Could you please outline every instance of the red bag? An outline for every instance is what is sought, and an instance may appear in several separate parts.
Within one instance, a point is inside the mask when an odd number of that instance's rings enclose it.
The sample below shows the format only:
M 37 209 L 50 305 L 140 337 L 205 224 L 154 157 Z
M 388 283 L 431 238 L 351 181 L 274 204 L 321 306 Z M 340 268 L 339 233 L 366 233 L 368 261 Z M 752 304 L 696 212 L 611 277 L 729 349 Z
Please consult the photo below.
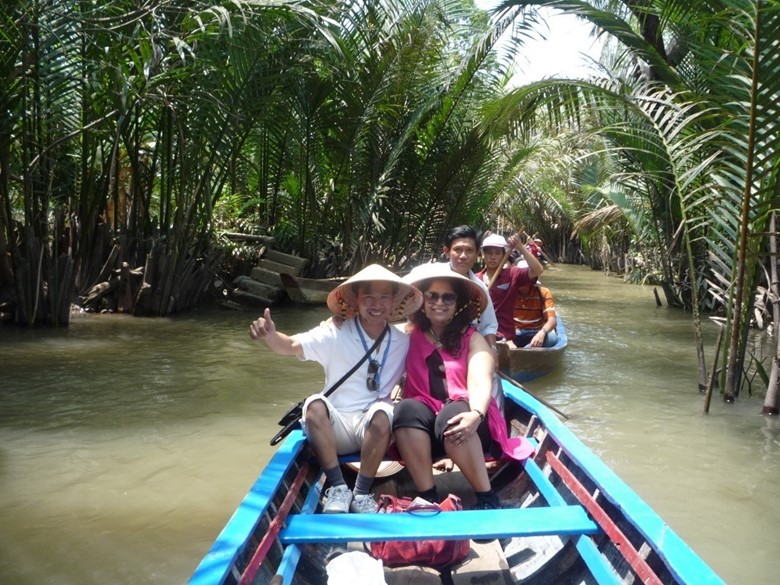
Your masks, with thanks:
M 413 565 L 420 565 L 438 569 L 443 569 L 460 562 L 468 556 L 470 549 L 470 540 L 424 540 L 422 541 L 402 541 L 370 542 L 370 551 L 373 557 L 382 561 L 386 567 L 395 567 Z M 379 513 L 419 512 L 424 513 L 462 510 L 461 500 L 457 495 L 449 494 L 441 504 L 412 505 L 412 498 L 398 498 L 392 495 L 382 494 L 379 498 Z

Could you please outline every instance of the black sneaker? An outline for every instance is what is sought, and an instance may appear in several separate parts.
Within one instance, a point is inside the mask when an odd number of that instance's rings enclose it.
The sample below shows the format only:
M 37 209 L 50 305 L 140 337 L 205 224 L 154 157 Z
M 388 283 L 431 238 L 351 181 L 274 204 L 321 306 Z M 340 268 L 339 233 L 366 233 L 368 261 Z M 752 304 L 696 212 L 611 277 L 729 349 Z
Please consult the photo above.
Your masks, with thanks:
M 481 494 L 477 495 L 477 500 L 473 508 L 473 509 L 478 510 L 501 509 L 501 504 L 499 498 L 495 492 L 492 491 L 485 494 Z
M 483 510 L 500 509 L 501 507 L 500 501 L 497 495 L 493 491 L 488 495 L 478 495 L 476 502 L 472 509 L 475 510 Z M 473 539 L 476 544 L 486 544 L 497 539 L 495 538 L 489 538 L 487 539 Z

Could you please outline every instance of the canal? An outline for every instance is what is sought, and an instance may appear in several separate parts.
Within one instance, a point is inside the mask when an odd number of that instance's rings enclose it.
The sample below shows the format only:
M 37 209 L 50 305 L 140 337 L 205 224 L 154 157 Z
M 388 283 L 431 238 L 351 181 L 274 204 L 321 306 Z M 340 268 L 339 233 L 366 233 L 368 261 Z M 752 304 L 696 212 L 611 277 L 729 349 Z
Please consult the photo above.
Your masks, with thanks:
M 212 308 L 172 318 L 141 319 L 118 315 L 75 315 L 68 330 L 0 330 L 0 584 L 35 583 L 39 585 L 168 584 L 185 582 L 272 453 L 268 440 L 276 432 L 276 420 L 290 404 L 322 386 L 320 366 L 273 355 L 246 334 L 255 313 Z M 703 399 L 698 390 L 692 327 L 687 314 L 656 305 L 651 287 L 631 286 L 583 267 L 557 266 L 543 275 L 569 331 L 570 344 L 561 370 L 527 385 L 531 391 L 567 413 L 569 427 L 651 505 L 730 585 L 776 585 L 780 567 L 777 543 L 780 533 L 780 423 L 760 415 L 764 389 L 727 406 L 715 395 L 708 415 L 703 414 Z M 278 329 L 292 333 L 315 325 L 328 316 L 326 308 L 286 305 L 272 310 Z M 704 323 L 710 352 L 716 336 L 715 325 Z

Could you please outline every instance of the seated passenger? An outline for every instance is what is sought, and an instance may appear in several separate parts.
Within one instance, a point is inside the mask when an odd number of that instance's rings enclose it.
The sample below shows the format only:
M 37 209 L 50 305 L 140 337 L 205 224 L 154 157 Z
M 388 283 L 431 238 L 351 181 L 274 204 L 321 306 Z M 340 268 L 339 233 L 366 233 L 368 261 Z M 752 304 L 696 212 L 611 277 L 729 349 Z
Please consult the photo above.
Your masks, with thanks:
M 521 460 L 533 453 L 533 447 L 522 437 L 508 438 L 506 423 L 491 394 L 495 357 L 487 342 L 471 323 L 487 305 L 487 296 L 482 288 L 467 277 L 452 271 L 447 264 L 428 264 L 417 267 L 403 280 L 420 289 L 425 297 L 423 307 L 411 316 L 410 350 L 407 355 L 404 398 L 395 408 L 393 428 L 397 447 L 420 495 L 433 503 L 441 500 L 434 484 L 432 458 L 448 457 L 456 464 L 476 493 L 476 509 L 491 509 L 501 507 L 497 495 L 491 487 L 485 463 L 485 453 L 493 458 L 508 457 Z
M 514 311 L 515 333 L 514 344 L 518 347 L 552 347 L 558 342 L 558 336 L 556 330 L 557 322 L 555 309 L 552 295 L 549 289 L 543 287 L 537 282 L 533 284 L 520 287 L 515 298 Z
M 303 406 L 302 426 L 330 485 L 326 492 L 327 499 L 323 513 L 376 512 L 377 504 L 369 492 L 377 471 L 390 443 L 393 414 L 391 391 L 403 374 L 410 336 L 387 323 L 406 318 L 421 306 L 422 298 L 420 292 L 402 281 L 398 276 L 378 265 L 371 265 L 356 274 L 333 290 L 328 297 L 328 306 L 333 313 L 345 321 L 338 326 L 330 320 L 304 333 L 289 336 L 277 330 L 269 309 L 249 326 L 252 339 L 262 339 L 272 352 L 320 362 L 325 372 L 325 389 L 340 380 L 371 348 L 380 335 L 385 335 L 373 354 L 328 397 L 319 392 L 307 398 Z M 360 451 L 360 469 L 353 491 L 346 485 L 337 456 Z
M 508 241 L 502 236 L 493 233 L 483 239 L 481 248 L 485 269 L 475 274 L 484 284 L 490 285 L 489 292 L 495 312 L 498 324 L 497 340 L 513 340 L 515 336 L 514 312 L 515 298 L 520 287 L 531 285 L 543 271 L 543 266 L 520 241 L 518 234 L 510 236 Z M 522 268 L 517 267 L 510 264 L 500 265 L 510 247 L 514 250 L 518 250 L 527 261 L 527 266 Z

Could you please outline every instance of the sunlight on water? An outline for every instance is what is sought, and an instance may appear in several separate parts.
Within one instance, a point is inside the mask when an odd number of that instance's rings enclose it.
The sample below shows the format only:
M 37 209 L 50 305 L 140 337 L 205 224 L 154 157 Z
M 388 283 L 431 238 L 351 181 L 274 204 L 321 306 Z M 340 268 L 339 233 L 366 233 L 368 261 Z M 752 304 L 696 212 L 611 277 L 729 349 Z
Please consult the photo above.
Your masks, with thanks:
M 0 330 L 0 584 L 29 583 L 58 585 L 182 583 L 186 581 L 274 450 L 267 443 L 277 429 L 275 422 L 291 403 L 322 387 L 320 366 L 271 354 L 246 334 L 255 312 L 210 310 L 169 319 L 137 319 L 119 316 L 78 316 L 67 331 Z M 774 504 L 780 499 L 780 429 L 777 420 L 759 416 L 762 397 L 741 397 L 737 404 L 725 405 L 715 395 L 709 416 L 702 415 L 703 400 L 698 392 L 692 328 L 687 315 L 656 305 L 650 288 L 630 286 L 580 267 L 557 267 L 542 277 L 552 290 L 571 337 L 563 369 L 528 385 L 530 390 L 570 415 L 568 426 L 650 504 L 729 584 L 775 585 L 780 565 L 773 544 L 780 535 L 780 514 Z M 272 312 L 279 329 L 290 333 L 314 326 L 329 315 L 324 307 L 282 307 Z M 705 323 L 710 348 L 714 345 L 715 327 Z

